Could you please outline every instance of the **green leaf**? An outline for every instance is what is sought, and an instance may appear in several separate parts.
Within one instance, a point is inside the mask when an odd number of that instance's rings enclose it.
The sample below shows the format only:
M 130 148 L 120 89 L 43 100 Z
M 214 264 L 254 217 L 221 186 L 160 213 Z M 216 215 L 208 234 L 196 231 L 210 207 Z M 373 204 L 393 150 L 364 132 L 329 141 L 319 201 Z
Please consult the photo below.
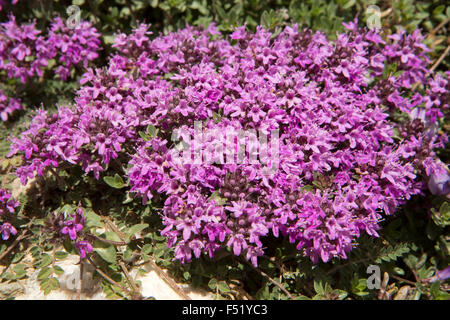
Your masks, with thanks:
M 129 192 L 126 193 L 126 198 L 122 203 L 122 204 L 126 204 L 131 203 L 134 199 L 135 198 L 131 197 Z
M 110 231 L 106 231 L 104 234 L 106 239 L 111 241 L 120 242 L 122 241 L 118 235 L 114 232 Z
M 75 211 L 75 206 L 74 206 L 70 204 L 65 204 L 60 210 L 66 217 L 73 214 Z M 37 224 L 37 221 L 35 221 L 34 224 L 39 225 L 41 224 Z M 42 221 L 42 226 L 44 223 L 44 221 Z
M 341 300 L 345 299 L 348 295 L 348 293 L 346 291 L 338 289 L 336 289 L 332 291 L 332 294 L 336 296 L 337 296 L 338 299 Z
M 117 256 L 115 248 L 112 245 L 104 248 L 102 247 L 98 248 L 94 248 L 94 250 L 93 251 L 97 253 L 102 259 L 109 263 L 115 264 Z
M 126 242 L 129 242 L 134 234 L 135 234 L 143 230 L 149 226 L 149 225 L 145 223 L 146 224 L 137 224 L 131 227 L 128 231 L 126 238 Z
M 316 293 L 320 295 L 325 295 L 325 291 L 323 286 L 322 281 L 318 281 L 314 280 L 314 288 Z
M 51 268 L 50 267 L 46 267 L 46 268 L 40 270 L 40 271 L 37 278 L 38 280 L 42 280 L 46 279 L 53 273 Z
M 86 221 L 86 222 L 85 226 L 88 228 L 96 227 L 103 228 L 104 226 L 104 225 L 100 216 L 95 213 L 91 210 L 85 210 L 84 214 Z
M 211 290 L 215 290 L 217 286 L 217 280 L 214 278 L 213 278 L 208 282 L 208 286 Z
M 16 264 L 13 269 L 16 274 L 14 278 L 15 279 L 21 279 L 26 276 L 27 273 L 25 269 L 28 266 L 24 264 Z
M 55 290 L 59 288 L 59 282 L 57 278 L 52 278 L 51 281 L 51 289 Z
M 434 9 L 433 12 L 433 16 L 435 16 L 439 15 L 443 13 L 445 9 L 445 5 L 440 5 Z
M 145 254 L 149 254 L 152 250 L 152 245 L 148 244 L 145 244 L 142 248 L 142 253 Z
M 56 265 L 55 264 L 54 268 L 53 268 L 56 275 L 60 275 L 64 274 L 64 271 L 60 266 Z
M 149 136 L 145 133 L 141 131 L 139 131 L 139 134 L 142 139 L 147 142 L 148 141 L 150 140 L 150 136 Z
M 39 268 L 43 268 L 49 266 L 52 262 L 52 258 L 51 256 L 47 254 L 43 254 L 40 261 L 38 263 L 36 267 Z
M 183 274 L 183 278 L 186 280 L 190 280 L 191 276 L 191 274 L 187 271 L 186 270 Z
M 106 176 L 103 178 L 106 183 L 110 186 L 114 188 L 119 189 L 123 188 L 125 185 L 125 184 L 122 178 L 116 173 L 114 176 L 115 177 L 107 176 Z
M 55 254 L 55 258 L 59 260 L 65 259 L 68 255 L 68 253 L 64 251 L 56 251 Z
M 301 295 L 296 297 L 295 296 L 295 300 L 310 300 L 312 299 L 308 297 L 303 295 Z
M 228 285 L 225 281 L 220 281 L 217 286 L 219 291 L 222 293 L 227 293 L 231 291 L 231 290 Z
M 430 292 L 434 299 L 439 300 L 449 300 L 450 298 L 450 294 L 446 292 L 442 291 L 441 292 L 440 285 L 441 285 L 440 281 L 436 281 L 434 282 L 433 282 L 430 288 Z
M 128 246 L 125 251 L 123 253 L 123 259 L 128 262 L 131 261 L 132 255 L 132 251 Z
M 147 130 L 147 134 L 151 137 L 149 138 L 153 138 L 156 137 L 159 131 L 159 129 L 157 129 L 154 125 L 150 124 L 149 126 L 148 124 Z
M 212 193 L 209 199 L 215 201 L 217 205 L 222 206 L 226 203 L 227 199 L 225 198 L 220 197 L 219 193 L 220 192 L 216 191 Z
M 14 255 L 12 261 L 11 259 L 11 264 L 17 263 L 18 262 L 24 257 L 25 253 L 23 252 L 19 252 L 15 254 Z

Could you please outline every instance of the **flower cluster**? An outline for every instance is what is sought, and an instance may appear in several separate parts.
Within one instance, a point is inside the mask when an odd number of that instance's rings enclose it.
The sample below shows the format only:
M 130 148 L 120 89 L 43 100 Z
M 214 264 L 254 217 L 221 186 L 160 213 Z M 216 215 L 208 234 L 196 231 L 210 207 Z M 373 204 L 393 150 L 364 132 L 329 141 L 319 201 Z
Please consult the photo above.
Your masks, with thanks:
M 82 21 L 75 29 L 71 29 L 66 26 L 61 18 L 56 17 L 51 24 L 48 34 L 42 35 L 40 30 L 35 29 L 35 20 L 31 23 L 18 25 L 15 18 L 11 13 L 9 21 L 5 22 L 0 25 L 0 70 L 5 70 L 10 78 L 19 78 L 24 84 L 30 77 L 43 75 L 43 70 L 48 64 L 50 59 L 56 59 L 55 73 L 65 80 L 70 76 L 70 71 L 72 67 L 77 66 L 87 67 L 89 62 L 98 57 L 98 52 L 100 49 L 100 35 L 90 22 Z
M 20 79 L 24 83 L 31 77 L 43 75 L 43 68 L 48 65 L 48 61 L 49 57 L 44 38 L 40 35 L 41 31 L 37 30 L 35 26 L 35 20 L 31 23 L 18 25 L 14 16 L 10 15 L 9 21 L 0 24 L 0 70 L 6 70 L 8 77 Z
M 11 235 L 17 235 L 17 230 L 11 223 L 12 214 L 15 214 L 15 209 L 21 204 L 16 200 L 14 200 L 9 192 L 4 189 L 0 189 L 0 215 L 1 221 L 0 228 L 0 232 L 3 240 L 8 240 Z
M 62 227 L 60 231 L 62 235 L 66 236 L 68 235 L 71 240 L 75 241 L 75 247 L 79 250 L 81 258 L 85 258 L 87 253 L 92 252 L 93 248 L 91 244 L 86 240 L 80 240 L 80 234 L 84 227 L 85 221 L 84 214 L 82 208 L 78 207 L 75 212 L 70 218 L 72 219 L 66 220 L 62 223 Z
M 448 110 L 449 74 L 431 75 L 428 66 L 427 50 L 418 31 L 410 35 L 402 32 L 386 37 L 376 32 L 358 28 L 355 21 L 345 24 L 348 30 L 332 42 L 322 33 L 303 30 L 294 25 L 275 35 L 261 27 L 253 34 L 240 27 L 227 39 L 219 33 L 213 24 L 207 29 L 188 28 L 150 40 L 149 25 L 142 24 L 129 35 L 121 34 L 116 37 L 117 53 L 111 56 L 107 67 L 88 71 L 84 76 L 74 106 L 61 107 L 52 115 L 40 110 L 28 129 L 17 138 L 13 138 L 10 155 L 23 153 L 23 165 L 16 171 L 23 183 L 35 175 L 44 175 L 47 169 L 76 165 L 99 180 L 102 172 L 120 165 L 126 168 L 131 190 L 145 201 L 163 201 L 162 221 L 165 227 L 162 233 L 175 249 L 176 258 L 184 262 L 207 252 L 211 257 L 217 249 L 228 248 L 236 255 L 243 255 L 256 266 L 269 236 L 286 237 L 315 263 L 336 257 L 345 258 L 363 232 L 376 238 L 382 216 L 393 214 L 400 205 L 429 186 L 432 192 L 441 193 L 448 189 L 448 169 L 437 160 L 434 150 L 447 143 L 447 137 L 437 131 L 438 122 Z M 200 150 L 219 145 L 227 131 L 257 131 L 269 135 L 275 130 L 279 133 L 277 158 L 269 157 L 269 163 L 209 161 L 205 163 L 180 161 L 176 147 L 180 140 L 186 142 L 199 120 L 209 132 L 217 133 L 200 139 Z M 261 147 L 248 141 L 248 152 Z M 413 83 L 419 83 L 421 90 L 412 92 Z M 269 170 L 274 160 L 278 170 Z M 157 129 L 145 134 L 146 127 Z
M 7 121 L 9 116 L 16 110 L 21 110 L 22 106 L 20 102 L 20 99 L 13 98 L 6 96 L 0 89 L 0 117 L 2 121 Z
M 81 21 L 79 25 L 74 29 L 68 28 L 62 19 L 57 16 L 52 23 L 45 44 L 50 53 L 50 57 L 57 59 L 59 64 L 55 71 L 55 73 L 65 80 L 70 76 L 70 71 L 73 66 L 81 66 L 87 69 L 89 61 L 95 60 L 98 56 L 98 52 L 100 49 L 100 35 L 94 27 L 92 27 L 90 22 L 85 21 Z
M 51 60 L 54 73 L 64 80 L 70 77 L 72 68 L 87 68 L 90 61 L 97 59 L 100 48 L 100 35 L 90 22 L 83 21 L 74 29 L 67 28 L 62 19 L 57 16 L 53 21 L 47 34 L 42 34 L 35 26 L 35 21 L 23 24 L 17 24 L 15 16 L 9 15 L 9 21 L 0 24 L 0 76 L 2 69 L 9 78 L 15 78 L 24 83 L 35 77 L 42 77 Z M 0 90 L 0 108 L 1 118 L 4 122 L 14 110 L 22 109 L 19 100 L 8 97 Z

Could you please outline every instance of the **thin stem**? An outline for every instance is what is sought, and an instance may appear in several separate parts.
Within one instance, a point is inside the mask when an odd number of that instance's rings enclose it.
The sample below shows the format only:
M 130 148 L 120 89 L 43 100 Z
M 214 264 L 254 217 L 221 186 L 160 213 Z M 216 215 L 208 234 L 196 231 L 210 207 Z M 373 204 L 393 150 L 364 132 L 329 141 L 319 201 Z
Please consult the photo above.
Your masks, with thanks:
M 450 45 L 449 45 L 435 63 L 431 68 L 430 71 L 430 73 L 432 73 L 442 61 L 445 57 L 450 51 Z
M 131 287 L 132 287 L 136 294 L 139 294 L 140 297 L 140 291 L 136 284 L 130 275 L 124 263 L 121 261 L 119 264 L 123 271 Z
M 108 217 L 102 217 L 102 218 L 108 225 L 112 230 L 114 232 L 118 235 L 123 242 L 127 242 L 125 240 L 125 236 L 115 225 Z
M 417 285 L 416 284 L 416 283 L 406 279 L 400 277 L 392 274 L 390 274 L 391 277 L 397 280 L 404 282 L 413 286 Z
M 87 233 L 87 236 L 108 244 L 116 245 L 120 246 L 127 245 L 127 242 L 121 241 L 117 241 L 109 240 L 102 238 L 90 233 Z
M 129 290 L 118 283 L 112 279 L 97 266 L 92 260 L 90 256 L 87 256 L 87 258 L 90 263 L 102 277 L 112 284 L 118 287 L 122 290 L 126 292 L 132 296 L 132 294 Z
M 23 230 L 22 232 L 14 241 L 7 249 L 7 250 L 0 255 L 0 261 L 20 242 L 25 236 L 28 231 L 29 230 Z
M 158 275 L 161 278 L 180 296 L 184 299 L 187 300 L 191 300 L 191 298 L 181 289 L 179 287 L 175 282 L 173 279 L 172 279 L 158 266 L 156 264 L 151 258 L 149 262 L 154 270 Z
M 441 28 L 450 21 L 450 18 L 448 18 L 443 21 L 431 31 L 427 37 L 431 37 Z
M 80 268 L 80 278 L 79 276 L 80 285 L 78 289 L 77 287 L 77 299 L 80 300 L 81 300 L 81 294 L 83 286 L 83 281 L 84 265 L 80 256 L 80 262 L 79 260 Z
M 329 275 L 334 273 L 340 269 L 350 264 L 354 264 L 364 262 L 370 259 L 368 258 L 364 258 L 360 259 L 350 262 L 335 266 L 326 273 Z
M 66 181 L 51 167 L 49 167 L 49 171 L 54 175 L 61 187 L 66 187 L 67 185 Z
M 133 11 L 132 6 L 129 0 L 125 0 L 126 5 L 130 11 L 130 13 L 133 19 L 133 24 L 135 25 L 137 24 L 137 20 L 134 10 Z
M 243 261 L 256 271 L 260 273 L 263 277 L 267 278 L 268 280 L 282 291 L 287 295 L 289 299 L 293 300 L 294 298 L 290 293 L 290 292 L 283 287 L 280 283 L 275 280 L 258 268 L 253 266 L 252 264 L 245 260 L 243 260 Z

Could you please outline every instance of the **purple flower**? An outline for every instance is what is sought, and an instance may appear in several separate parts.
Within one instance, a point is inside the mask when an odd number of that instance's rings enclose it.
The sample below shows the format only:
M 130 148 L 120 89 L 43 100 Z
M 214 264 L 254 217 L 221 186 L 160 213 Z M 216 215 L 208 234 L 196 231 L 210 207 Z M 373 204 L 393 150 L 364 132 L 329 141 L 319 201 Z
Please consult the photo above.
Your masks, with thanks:
M 448 195 L 450 192 L 450 176 L 448 170 L 448 169 L 441 165 L 438 169 L 431 173 L 428 183 L 429 190 L 430 190 L 432 194 L 437 195 Z
M 218 249 L 227 248 L 236 255 L 242 255 L 256 266 L 258 257 L 264 254 L 263 236 L 285 237 L 315 263 L 336 258 L 345 259 L 361 234 L 378 237 L 379 221 L 386 215 L 391 215 L 412 196 L 420 194 L 427 185 L 433 193 L 448 193 L 448 172 L 436 170 L 436 149 L 445 147 L 448 137 L 437 129 L 438 120 L 448 110 L 449 74 L 430 77 L 428 51 L 419 32 L 409 34 L 401 31 L 383 39 L 378 31 L 359 28 L 356 20 L 345 25 L 348 31 L 337 35 L 336 41 L 329 40 L 324 33 L 301 29 L 296 25 L 287 27 L 276 35 L 259 26 L 254 34 L 239 26 L 229 38 L 222 36 L 212 24 L 207 30 L 191 27 L 151 38 L 150 25 L 142 24 L 130 33 L 117 35 L 113 47 L 117 49 L 103 69 L 86 69 L 73 106 L 61 106 L 54 115 L 40 110 L 20 137 L 12 138 L 10 156 L 22 155 L 22 164 L 16 171 L 23 184 L 36 175 L 43 175 L 50 169 L 77 167 L 97 179 L 113 166 L 127 168 L 125 176 L 132 191 L 145 203 L 156 198 L 163 201 L 161 216 L 164 227 L 161 233 L 175 251 L 175 257 L 184 264 L 206 252 L 211 258 Z M 28 42 L 39 42 L 40 46 L 29 47 L 40 52 L 42 59 L 51 56 L 58 60 L 60 77 L 67 77 L 73 66 L 85 66 L 95 57 L 98 50 L 95 30 L 86 23 L 80 30 L 66 30 L 60 19 L 56 19 L 49 36 L 41 38 L 37 33 L 23 39 L 16 34 L 23 30 L 13 22 L 4 26 L 6 56 L 14 59 L 13 75 L 26 78 L 39 71 L 38 62 L 32 74 L 28 74 L 29 66 L 20 67 L 27 60 Z M 231 145 L 222 152 L 226 138 L 242 130 L 260 132 L 272 138 L 272 130 L 279 130 L 278 150 L 270 148 L 255 134 L 233 137 Z M 76 240 L 84 225 L 82 214 L 78 214 L 64 224 L 63 233 Z M 397 65 L 397 71 L 384 79 L 385 65 Z M 176 147 L 192 142 L 183 157 Z M 418 81 L 424 89 L 413 94 L 411 86 Z M 237 153 L 245 151 L 245 159 L 238 161 Z M 197 131 L 194 123 L 202 122 L 202 129 Z M 170 132 L 178 141 L 167 141 Z M 410 115 L 397 118 L 394 114 Z M 8 99 L 0 102 L 9 106 Z
M 75 247 L 79 250 L 80 254 L 80 256 L 83 260 L 86 256 L 86 253 L 89 253 L 93 251 L 93 248 L 91 244 L 87 241 L 79 241 L 75 243 Z
M 77 232 L 79 232 L 83 229 L 84 225 L 84 217 L 83 212 L 81 208 L 77 208 L 72 220 L 67 220 L 64 222 L 64 226 L 61 230 L 61 233 L 65 235 L 68 234 L 71 240 L 76 240 L 77 236 Z
M 445 281 L 450 278 L 450 266 L 449 266 L 442 270 L 436 270 L 436 271 L 435 275 L 429 278 L 423 280 L 423 281 L 428 282 L 441 281 Z
M 0 226 L 0 232 L 2 235 L 2 239 L 4 240 L 8 240 L 11 234 L 14 235 L 18 234 L 17 233 L 17 230 L 8 222 L 4 223 Z

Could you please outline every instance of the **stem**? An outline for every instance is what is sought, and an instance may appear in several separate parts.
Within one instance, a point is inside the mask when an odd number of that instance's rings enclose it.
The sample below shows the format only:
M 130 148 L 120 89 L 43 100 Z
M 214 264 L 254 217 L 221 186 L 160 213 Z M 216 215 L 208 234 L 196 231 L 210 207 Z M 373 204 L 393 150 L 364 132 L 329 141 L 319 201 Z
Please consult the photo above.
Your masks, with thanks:
M 450 45 L 449 45 L 435 63 L 431 68 L 430 71 L 430 73 L 432 73 L 442 61 L 445 57 L 450 51 Z
M 67 184 L 65 180 L 51 167 L 49 167 L 49 171 L 54 175 L 60 185 L 60 186 L 65 187 L 67 186 Z
M 350 264 L 354 264 L 364 262 L 370 259 L 368 258 L 364 258 L 360 259 L 350 262 L 339 265 L 336 266 L 331 269 L 327 272 L 328 275 L 332 274 L 342 268 Z
M 130 11 L 130 13 L 133 19 L 133 24 L 137 25 L 137 20 L 134 10 L 133 11 L 132 6 L 129 0 L 125 0 L 126 5 Z
M 77 299 L 80 300 L 81 300 L 81 294 L 83 286 L 83 279 L 84 265 L 80 256 L 80 262 L 79 260 L 80 268 L 80 279 L 79 277 L 80 285 L 78 289 L 77 287 Z
M 438 30 L 450 21 L 450 18 L 447 18 L 447 19 L 443 21 L 437 26 L 433 29 L 432 30 L 429 34 L 428 37 L 432 37 Z
M 108 244 L 116 245 L 120 246 L 127 245 L 127 243 L 126 242 L 109 240 L 102 238 L 90 233 L 87 233 L 87 236 L 90 237 L 95 238 L 95 239 Z
M 87 258 L 90 263 L 102 277 L 112 284 L 118 287 L 122 290 L 126 292 L 132 296 L 132 293 L 126 288 L 122 286 L 118 283 L 112 279 L 97 266 L 92 260 L 90 256 L 85 257 Z
M 0 261 L 19 243 L 19 241 L 23 239 L 28 231 L 29 230 L 23 230 L 22 232 L 14 241 L 7 249 L 7 250 L 0 255 Z
M 180 296 L 184 299 L 187 300 L 191 300 L 191 298 L 181 289 L 179 287 L 175 282 L 173 279 L 169 278 L 167 274 L 158 266 L 156 264 L 151 258 L 149 262 L 154 270 L 158 275 L 160 277 Z
M 115 225 L 108 217 L 103 217 L 103 219 L 108 225 L 112 230 L 113 231 L 118 235 L 123 242 L 127 242 L 125 240 L 125 236 Z
M 282 285 L 258 268 L 254 267 L 252 264 L 245 260 L 241 260 L 243 261 L 256 271 L 260 273 L 262 276 L 266 278 L 273 284 L 286 294 L 289 298 L 289 299 L 293 300 L 294 298 L 290 293 L 289 291 L 285 289 Z
M 119 264 L 123 271 L 129 283 L 133 289 L 136 294 L 139 294 L 139 296 L 141 296 L 140 293 L 139 293 L 140 291 L 136 284 L 130 275 L 124 263 L 121 261 Z
M 415 285 L 417 284 L 411 281 L 400 277 L 392 274 L 390 274 L 391 277 L 397 280 L 404 282 L 413 286 L 417 286 Z

